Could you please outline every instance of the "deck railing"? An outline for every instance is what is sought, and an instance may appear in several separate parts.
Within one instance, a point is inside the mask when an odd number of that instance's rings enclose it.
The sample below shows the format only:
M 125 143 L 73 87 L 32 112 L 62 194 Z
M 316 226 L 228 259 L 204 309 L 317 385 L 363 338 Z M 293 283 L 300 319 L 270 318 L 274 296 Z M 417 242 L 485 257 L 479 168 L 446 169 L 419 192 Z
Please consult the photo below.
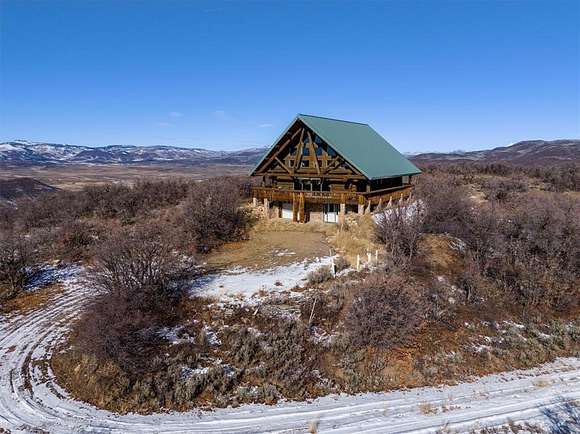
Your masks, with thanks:
M 359 204 L 366 205 L 370 203 L 375 205 L 381 202 L 386 204 L 391 200 L 393 201 L 410 196 L 412 189 L 412 185 L 406 185 L 367 192 L 352 192 L 348 191 L 342 192 L 297 190 L 266 187 L 252 187 L 252 193 L 253 197 L 260 200 L 267 199 L 270 201 L 293 202 L 303 195 L 305 202 L 316 203 L 341 203 L 355 205 Z

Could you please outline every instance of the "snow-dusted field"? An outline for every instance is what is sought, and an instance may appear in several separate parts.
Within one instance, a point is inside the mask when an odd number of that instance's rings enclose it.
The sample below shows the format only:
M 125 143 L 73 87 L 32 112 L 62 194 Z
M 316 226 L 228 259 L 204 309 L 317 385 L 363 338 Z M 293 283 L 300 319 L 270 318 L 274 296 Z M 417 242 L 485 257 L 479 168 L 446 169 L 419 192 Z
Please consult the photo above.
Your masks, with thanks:
M 136 415 L 116 415 L 70 399 L 55 382 L 50 370 L 43 370 L 42 363 L 63 336 L 71 319 L 75 317 L 91 294 L 77 274 L 65 276 L 65 290 L 41 309 L 24 315 L 14 315 L 0 318 L 0 427 L 14 432 L 31 432 L 34 427 L 53 433 L 131 433 L 135 432 L 160 433 L 308 432 L 308 428 L 316 426 L 319 432 L 351 433 L 356 432 L 394 433 L 411 432 L 432 432 L 443 427 L 460 432 L 479 427 L 502 424 L 508 421 L 539 422 L 543 420 L 542 409 L 553 405 L 556 399 L 580 399 L 580 359 L 561 359 L 536 369 L 486 377 L 475 382 L 451 386 L 349 396 L 330 396 L 310 402 L 287 402 L 274 406 L 250 405 L 207 412 L 169 413 L 146 416 Z
M 272 268 L 254 271 L 239 267 L 229 269 L 219 274 L 208 274 L 196 280 L 192 286 L 192 294 L 211 297 L 227 302 L 242 302 L 246 304 L 260 303 L 262 294 L 270 294 L 274 292 L 287 291 L 305 284 L 307 274 L 321 267 L 331 265 L 333 257 L 327 256 L 310 261 L 306 260 Z

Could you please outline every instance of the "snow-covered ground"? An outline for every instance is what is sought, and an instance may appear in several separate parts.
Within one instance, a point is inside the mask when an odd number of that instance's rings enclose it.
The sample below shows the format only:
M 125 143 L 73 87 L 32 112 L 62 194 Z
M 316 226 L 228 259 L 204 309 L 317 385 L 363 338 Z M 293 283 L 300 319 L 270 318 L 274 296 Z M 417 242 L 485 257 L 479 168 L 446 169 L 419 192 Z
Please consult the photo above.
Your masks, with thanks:
M 306 260 L 262 270 L 250 270 L 240 267 L 230 269 L 218 274 L 208 274 L 197 279 L 192 286 L 192 294 L 213 297 L 226 302 L 242 302 L 246 304 L 259 303 L 262 294 L 270 294 L 274 292 L 288 291 L 305 284 L 307 274 L 321 267 L 331 265 L 333 259 L 331 255 L 311 261 Z
M 305 432 L 314 427 L 320 432 L 350 433 L 355 432 L 382 433 L 433 432 L 445 426 L 449 430 L 463 432 L 473 428 L 503 424 L 509 420 L 542 423 L 542 409 L 553 406 L 556 399 L 580 400 L 580 360 L 575 358 L 561 359 L 536 369 L 486 377 L 472 383 L 449 386 L 370 394 L 330 396 L 307 402 L 285 402 L 275 406 L 247 405 L 238 408 L 148 415 L 117 415 L 71 399 L 56 383 L 50 370 L 42 370 L 43 363 L 67 330 L 67 326 L 90 298 L 91 293 L 78 273 L 64 277 L 65 290 L 39 310 L 20 315 L 11 315 L 0 318 L 0 428 L 8 429 L 13 433 L 28 433 L 37 429 L 52 433 L 247 433 L 264 432 Z

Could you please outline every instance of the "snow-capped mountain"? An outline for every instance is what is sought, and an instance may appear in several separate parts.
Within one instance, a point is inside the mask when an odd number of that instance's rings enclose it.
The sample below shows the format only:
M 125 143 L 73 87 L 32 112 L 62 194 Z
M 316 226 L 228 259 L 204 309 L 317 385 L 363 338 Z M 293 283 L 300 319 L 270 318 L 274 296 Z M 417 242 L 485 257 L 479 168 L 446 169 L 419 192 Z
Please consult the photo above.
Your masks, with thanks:
M 235 164 L 251 164 L 257 161 L 266 149 L 262 148 L 255 148 L 238 151 L 215 151 L 198 148 L 186 148 L 171 146 L 129 146 L 117 145 L 97 147 L 31 142 L 22 140 L 0 143 L 0 163 L 15 164 L 116 164 L 146 163 L 165 162 L 180 162 L 193 164 L 212 163 Z
M 476 161 L 488 163 L 495 162 L 508 162 L 516 164 L 551 164 L 571 162 L 580 162 L 580 140 L 572 139 L 563 139 L 550 141 L 538 140 L 521 141 L 508 146 L 485 150 L 477 151 L 459 151 L 448 153 L 427 153 L 417 154 L 410 156 L 411 160 L 418 163 L 447 163 L 467 161 Z

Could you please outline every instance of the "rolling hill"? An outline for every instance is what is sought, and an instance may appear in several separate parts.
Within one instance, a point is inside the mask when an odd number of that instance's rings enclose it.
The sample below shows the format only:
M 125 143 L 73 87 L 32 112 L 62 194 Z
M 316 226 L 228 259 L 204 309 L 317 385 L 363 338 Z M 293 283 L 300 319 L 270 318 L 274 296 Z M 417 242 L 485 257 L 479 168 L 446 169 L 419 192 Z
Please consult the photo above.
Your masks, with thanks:
M 264 148 L 255 148 L 238 151 L 215 151 L 198 148 L 188 148 L 169 146 L 126 146 L 118 145 L 98 147 L 32 142 L 20 140 L 0 143 L 0 164 L 21 165 L 80 164 L 140 164 L 177 162 L 191 164 L 221 164 L 250 165 L 257 161 L 264 151 Z
M 521 141 L 509 146 L 495 148 L 487 150 L 464 152 L 459 151 L 450 153 L 428 153 L 418 154 L 410 156 L 411 160 L 416 163 L 443 163 L 476 162 L 488 163 L 501 162 L 523 165 L 559 164 L 564 163 L 580 162 L 580 140 L 572 139 L 562 139 L 549 141 L 539 140 Z

